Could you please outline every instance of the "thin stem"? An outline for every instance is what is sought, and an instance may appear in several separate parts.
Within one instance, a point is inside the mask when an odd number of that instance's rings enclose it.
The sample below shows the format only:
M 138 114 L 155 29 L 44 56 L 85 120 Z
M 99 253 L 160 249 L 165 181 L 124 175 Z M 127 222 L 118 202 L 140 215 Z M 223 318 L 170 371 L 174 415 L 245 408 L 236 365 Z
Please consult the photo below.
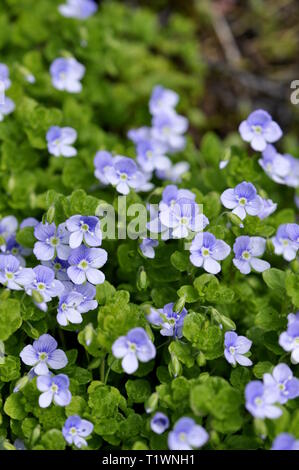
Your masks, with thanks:
M 105 356 L 104 356 L 101 362 L 100 367 L 100 378 L 101 382 L 107 383 L 105 381 Z

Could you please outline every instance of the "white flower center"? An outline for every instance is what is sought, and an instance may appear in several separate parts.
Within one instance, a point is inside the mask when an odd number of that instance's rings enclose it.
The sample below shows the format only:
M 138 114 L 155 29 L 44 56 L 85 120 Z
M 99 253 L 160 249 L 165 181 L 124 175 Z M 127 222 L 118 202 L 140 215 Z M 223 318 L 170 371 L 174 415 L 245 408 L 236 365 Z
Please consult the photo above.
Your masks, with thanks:
M 245 250 L 242 254 L 242 258 L 246 260 L 249 260 L 251 256 L 252 255 L 248 252 L 250 251 Z
M 134 343 L 129 342 L 129 345 L 128 345 L 131 352 L 136 352 L 136 344 Z
M 39 354 L 39 360 L 41 361 L 45 361 L 49 358 L 48 357 L 47 353 L 43 352 L 42 352 L 40 353 Z
M 204 257 L 208 257 L 210 254 L 210 252 L 208 248 L 203 248 L 202 251 L 202 256 Z
M 239 198 L 239 205 L 244 206 L 246 205 L 247 201 L 248 200 L 244 197 L 240 197 L 242 198 Z
M 123 173 L 121 175 L 120 173 L 120 178 L 122 181 L 126 181 L 128 177 L 127 174 Z
M 37 284 L 38 291 L 39 290 L 45 290 L 45 286 L 46 287 L 44 283 L 41 282 Z
M 186 440 L 186 433 L 182 432 L 181 432 L 178 437 L 180 438 L 178 439 L 182 442 L 185 442 Z
M 57 393 L 58 391 L 58 386 L 55 384 L 54 383 L 51 387 L 51 391 L 54 393 Z
M 8 281 L 14 279 L 14 273 L 10 272 L 6 272 L 5 275 L 5 276 Z
M 73 436 L 77 434 L 77 429 L 74 427 L 73 426 L 70 430 L 70 432 Z
M 85 270 L 87 269 L 89 265 L 88 261 L 83 259 L 84 260 L 81 260 L 78 266 L 80 269 Z
M 252 126 L 252 129 L 255 133 L 260 135 L 262 132 L 262 127 L 259 125 L 254 125 L 256 126 Z
M 58 245 L 59 243 L 59 239 L 56 237 L 54 236 L 50 238 L 50 244 L 54 247 Z
M 263 402 L 262 398 L 260 397 L 256 397 L 254 401 L 254 402 L 257 406 L 261 406 Z
M 229 350 L 230 354 L 234 355 L 235 353 L 235 347 L 231 346 L 230 345 Z

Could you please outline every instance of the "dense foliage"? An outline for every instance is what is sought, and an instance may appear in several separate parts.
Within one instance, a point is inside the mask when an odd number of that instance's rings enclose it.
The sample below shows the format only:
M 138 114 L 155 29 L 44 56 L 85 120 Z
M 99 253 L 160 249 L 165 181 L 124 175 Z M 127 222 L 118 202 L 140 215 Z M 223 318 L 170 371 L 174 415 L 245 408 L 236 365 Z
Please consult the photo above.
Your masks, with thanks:
M 295 377 L 299 377 L 299 360 L 285 347 L 281 337 L 291 323 L 298 325 L 298 319 L 288 316 L 299 308 L 298 234 L 293 236 L 296 219 L 295 191 L 298 186 L 298 161 L 280 155 L 278 177 L 259 161 L 264 148 L 243 142 L 237 131 L 223 141 L 212 132 L 205 133 L 198 147 L 198 133 L 203 117 L 197 105 L 203 93 L 204 67 L 196 45 L 194 24 L 184 16 L 174 13 L 166 25 L 161 25 L 155 13 L 146 8 L 132 9 L 121 2 L 103 1 L 94 15 L 84 20 L 64 17 L 57 9 L 62 0 L 5 0 L 0 7 L 0 38 L 1 62 L 9 67 L 11 84 L 5 95 L 14 102 L 15 109 L 0 122 L 0 225 L 10 215 L 20 222 L 12 233 L 17 242 L 9 249 L 6 231 L 1 232 L 1 256 L 26 257 L 26 280 L 15 280 L 20 289 L 1 278 L 0 305 L 0 338 L 5 354 L 0 363 L 0 435 L 2 448 L 24 446 L 28 449 L 64 450 L 70 441 L 66 437 L 79 423 L 66 419 L 76 415 L 94 425 L 87 438 L 88 449 L 158 449 L 177 448 L 176 424 L 181 417 L 188 417 L 203 428 L 200 443 L 192 442 L 195 449 L 204 443 L 206 449 L 270 449 L 276 436 L 287 432 L 299 440 L 299 415 L 296 383 L 288 401 L 276 396 L 268 402 L 276 410 L 259 414 L 252 411 L 245 398 L 245 388 L 252 381 L 267 380 L 279 363 L 287 364 Z M 75 231 L 73 215 L 99 216 L 99 209 L 109 203 L 118 211 L 118 192 L 126 195 L 126 205 L 159 203 L 171 183 L 190 191 L 209 222 L 203 229 L 223 242 L 220 269 L 206 265 L 186 248 L 182 233 L 146 247 L 138 239 L 103 239 L 96 243 L 60 241 L 73 251 L 67 261 L 75 267 L 84 245 L 92 246 L 105 280 L 93 272 L 87 278 L 96 290 L 93 296 L 77 289 L 75 302 L 96 302 L 81 310 L 79 321 L 64 320 L 64 283 L 79 285 L 74 272 L 64 279 L 57 277 L 46 299 L 32 283 L 33 270 L 38 278 L 37 266 L 51 261 L 55 254 L 44 257 L 44 248 L 36 245 L 49 239 L 23 219 L 34 218 L 47 227 L 66 223 L 68 234 Z M 129 130 L 153 125 L 148 103 L 157 84 L 173 90 L 181 97 L 175 110 L 190 120 L 185 143 L 173 147 L 168 155 L 172 163 L 188 162 L 182 174 L 170 177 L 157 171 L 151 177 L 152 186 L 141 192 L 132 184 L 128 191 L 120 191 L 112 172 L 96 174 L 96 152 L 103 151 L 136 159 L 136 145 L 126 136 Z M 58 342 L 60 367 L 52 367 L 53 376 L 24 359 L 24 349 L 47 333 Z M 75 93 L 58 89 L 54 82 L 53 62 L 58 58 L 74 58 L 85 67 L 81 92 Z M 254 184 L 256 205 L 271 199 L 269 212 L 260 217 L 261 208 L 233 213 L 222 194 L 245 181 Z M 243 236 L 264 238 L 264 248 L 258 255 L 267 263 L 252 265 L 249 273 L 237 264 L 236 240 Z M 124 363 L 118 340 L 133 331 L 130 345 L 141 328 L 146 337 L 140 340 L 147 354 L 135 367 Z M 58 137 L 48 133 L 53 126 L 74 128 L 78 135 L 69 142 L 78 151 L 72 157 L 65 148 L 57 159 L 51 146 Z M 235 344 L 236 338 L 226 334 L 233 331 L 249 340 L 240 360 L 230 362 L 223 352 Z M 60 401 L 42 403 L 41 398 L 59 377 L 66 391 Z M 181 317 L 181 324 L 164 322 L 176 331 L 163 333 L 155 315 L 168 304 L 173 304 L 163 314 Z M 281 242 L 276 230 L 288 223 L 286 235 L 295 255 L 287 255 L 277 247 Z M 191 228 L 194 238 L 192 253 L 201 249 L 198 229 Z M 156 424 L 152 421 L 156 412 L 164 413 Z M 127 227 L 133 219 L 132 212 L 126 220 Z M 297 152 L 292 139 L 292 148 L 283 150 Z M 292 336 L 298 344 L 299 331 Z

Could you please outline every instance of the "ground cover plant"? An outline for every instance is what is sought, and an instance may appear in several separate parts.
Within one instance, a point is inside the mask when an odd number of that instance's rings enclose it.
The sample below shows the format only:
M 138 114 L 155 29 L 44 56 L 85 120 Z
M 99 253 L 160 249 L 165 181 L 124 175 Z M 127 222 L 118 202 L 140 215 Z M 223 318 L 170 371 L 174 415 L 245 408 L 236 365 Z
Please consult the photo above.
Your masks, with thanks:
M 181 12 L 173 13 L 164 25 L 153 10 L 120 2 L 84 0 L 33 1 L 4 0 L 0 7 L 0 159 L 0 444 L 2 449 L 52 450 L 79 449 L 212 449 L 299 449 L 299 225 L 295 222 L 298 214 L 299 161 L 298 142 L 267 109 L 256 108 L 242 114 L 235 130 L 222 138 L 212 131 L 202 132 L 209 125 L 197 103 L 203 98 L 206 67 L 197 46 L 195 24 Z

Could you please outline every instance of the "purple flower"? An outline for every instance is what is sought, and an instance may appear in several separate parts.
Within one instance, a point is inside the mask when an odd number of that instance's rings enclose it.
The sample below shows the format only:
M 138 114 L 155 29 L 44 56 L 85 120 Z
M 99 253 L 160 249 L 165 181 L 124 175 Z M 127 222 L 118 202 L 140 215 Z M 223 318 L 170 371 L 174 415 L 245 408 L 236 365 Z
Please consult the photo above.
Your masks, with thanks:
M 79 93 L 82 89 L 82 85 L 80 81 L 83 77 L 85 73 L 85 67 L 74 58 L 56 58 L 52 63 L 50 68 L 50 72 L 52 79 L 52 83 L 55 88 L 62 91 L 63 90 L 67 91 L 71 93 Z
M 168 157 L 164 155 L 164 147 L 153 141 L 148 140 L 139 142 L 137 146 L 137 161 L 141 167 L 145 172 L 151 172 L 155 170 L 159 170 L 164 171 L 171 167 L 171 162 Z
M 157 412 L 152 418 L 150 422 L 151 430 L 157 434 L 160 434 L 164 433 L 165 430 L 168 429 L 169 425 L 169 420 L 167 416 L 163 413 L 159 412 Z
M 0 255 L 0 283 L 9 289 L 14 290 L 21 290 L 25 287 L 29 286 L 34 280 L 34 271 L 30 268 L 23 268 L 21 265 L 19 260 L 14 256 L 9 254 L 8 255 Z
M 190 199 L 185 198 L 181 198 L 172 206 L 167 209 L 160 212 L 159 217 L 162 224 L 166 227 L 172 229 L 172 238 L 185 238 L 192 232 L 197 232 L 204 229 L 207 220 L 204 215 L 200 213 L 198 204 Z
M 187 311 L 184 307 L 181 312 L 175 312 L 173 309 L 175 303 L 168 303 L 161 309 L 157 309 L 151 308 L 150 313 L 147 317 L 148 321 L 154 325 L 161 327 L 160 332 L 161 336 L 173 336 L 179 338 L 183 336 L 182 332 L 185 316 L 187 315 Z
M 159 209 L 162 211 L 174 206 L 176 202 L 177 202 L 181 199 L 189 199 L 193 201 L 195 201 L 195 194 L 188 190 L 184 189 L 180 189 L 175 185 L 167 185 L 163 191 L 162 195 L 162 199 L 159 205 Z
M 152 138 L 151 132 L 151 128 L 145 126 L 143 127 L 129 130 L 128 134 L 127 134 L 129 139 L 136 144 L 146 140 L 151 140 Z
M 299 363 L 299 321 L 297 318 L 293 321 L 292 319 L 289 323 L 286 331 L 280 334 L 279 341 L 279 345 L 286 351 L 291 353 L 291 363 L 295 364 Z
M 35 255 L 38 260 L 47 261 L 53 259 L 56 255 L 60 258 L 64 260 L 68 258 L 70 252 L 69 241 L 69 235 L 66 229 L 65 224 L 60 224 L 57 228 L 54 223 L 48 224 L 39 223 L 34 229 L 34 234 L 38 241 L 35 243 L 33 251 Z
M 268 373 L 264 374 L 263 379 L 265 387 L 269 388 L 269 393 L 272 392 L 275 397 L 277 402 L 281 404 L 285 404 L 289 399 L 293 399 L 299 397 L 299 379 L 293 377 L 292 371 L 285 363 L 279 363 L 273 370 L 272 375 Z
M 155 252 L 154 248 L 158 246 L 158 241 L 150 238 L 144 238 L 140 244 L 139 245 L 141 251 L 144 256 L 151 259 L 155 258 Z
M 197 449 L 203 446 L 207 442 L 209 438 L 208 434 L 202 426 L 196 424 L 196 423 L 193 419 L 186 417 L 182 417 L 177 421 L 173 430 L 169 433 L 168 438 L 168 446 L 170 450 L 188 450 Z
M 187 131 L 188 127 L 188 120 L 184 117 L 177 114 L 173 111 L 163 112 L 153 116 L 153 121 L 152 136 L 156 141 L 166 146 L 167 146 L 168 151 L 173 152 L 180 151 L 184 149 L 185 145 L 185 138 L 183 134 Z
M 35 276 L 33 281 L 26 287 L 26 291 L 28 295 L 32 295 L 35 290 L 38 294 L 42 297 L 43 301 L 37 305 L 43 310 L 46 310 L 47 308 L 45 304 L 51 301 L 53 297 L 60 296 L 64 290 L 64 286 L 59 280 L 55 280 L 53 270 L 45 266 L 39 265 L 32 269 Z
M 49 407 L 52 401 L 56 404 L 60 406 L 66 406 L 70 403 L 72 396 L 69 390 L 69 379 L 67 375 L 63 374 L 58 374 L 57 376 L 43 375 L 37 377 L 37 389 L 42 392 L 39 398 L 39 405 L 41 408 L 45 408 Z
M 21 222 L 20 227 L 21 229 L 27 227 L 35 227 L 39 222 L 38 220 L 32 217 L 27 217 L 29 218 L 26 218 Z
M 299 312 L 298 310 L 295 314 L 293 313 L 288 314 L 287 318 L 288 320 L 288 326 L 296 321 L 299 321 Z
M 7 216 L 0 220 L 0 236 L 2 240 L 1 242 L 0 240 L 0 245 L 1 251 L 6 251 L 6 244 L 4 243 L 3 245 L 3 241 L 5 242 L 10 236 L 14 235 L 18 227 L 18 223 L 16 218 L 13 216 Z
M 227 257 L 230 253 L 231 249 L 229 245 L 222 240 L 218 240 L 214 235 L 208 232 L 197 234 L 191 244 L 190 251 L 190 260 L 193 265 L 198 267 L 202 267 L 208 272 L 212 274 L 218 274 L 221 270 L 221 266 L 219 262 Z
M 274 404 L 276 400 L 272 393 L 267 390 L 267 389 L 261 381 L 250 381 L 245 388 L 246 408 L 255 418 L 265 419 L 263 418 L 275 419 L 281 416 L 282 410 L 276 406 Z
M 241 236 L 236 238 L 233 248 L 235 254 L 235 258 L 233 259 L 233 263 L 242 274 L 249 274 L 253 268 L 256 272 L 262 272 L 270 268 L 270 264 L 263 260 L 258 258 L 264 254 L 266 244 L 266 240 L 261 237 L 257 237 Z
M 256 189 L 252 183 L 242 182 L 233 189 L 231 188 L 224 191 L 221 196 L 221 201 L 224 206 L 229 209 L 233 209 L 232 213 L 238 216 L 242 220 L 244 220 L 247 214 L 253 216 L 257 216 L 263 207 L 262 200 L 257 194 Z
M 234 366 L 238 363 L 243 366 L 251 366 L 252 362 L 249 358 L 244 355 L 250 350 L 252 343 L 249 339 L 244 336 L 238 336 L 234 331 L 230 331 L 225 333 L 225 337 L 224 346 L 225 346 L 224 353 L 225 357 L 228 362 Z
M 268 143 L 273 143 L 280 139 L 282 135 L 282 131 L 278 124 L 272 120 L 270 114 L 263 110 L 256 110 L 249 115 L 247 119 L 240 124 L 239 129 L 240 134 L 243 140 L 251 143 L 252 150 L 260 151 L 264 151 Z
M 67 230 L 71 233 L 69 240 L 69 244 L 72 249 L 76 248 L 80 246 L 84 240 L 86 244 L 93 247 L 100 246 L 102 241 L 102 234 L 100 226 L 100 222 L 98 218 L 94 216 L 88 216 L 74 215 L 67 220 L 66 223 Z
M 114 160 L 110 152 L 104 151 L 98 151 L 95 156 L 94 161 L 95 171 L 94 173 L 96 177 L 101 183 L 106 185 L 110 183 L 109 182 L 106 176 L 106 172 L 112 168 L 113 168 Z
M 94 426 L 90 421 L 83 419 L 77 415 L 73 415 L 66 420 L 62 430 L 63 435 L 67 443 L 71 445 L 74 444 L 78 448 L 88 445 L 84 438 L 88 436 L 92 433 Z
M 24 257 L 24 256 L 28 256 L 32 254 L 32 250 L 27 248 L 22 247 L 21 245 L 17 243 L 15 235 L 11 235 L 7 240 L 6 243 L 6 247 L 5 254 L 10 254 L 16 257 L 19 261 L 21 265 L 21 266 L 25 267 L 26 263 Z
M 277 207 L 277 203 L 272 203 L 274 202 L 270 199 L 263 199 L 261 198 L 262 203 L 262 207 L 259 213 L 257 214 L 259 218 L 263 220 L 276 211 Z
M 106 263 L 107 259 L 107 253 L 104 249 L 98 248 L 88 248 L 82 244 L 81 246 L 73 250 L 72 250 L 71 254 L 68 259 L 70 266 L 67 270 L 67 274 L 74 284 L 83 284 L 87 280 L 91 283 L 96 285 L 104 282 L 106 276 L 98 269 Z
M 13 100 L 6 96 L 4 98 L 4 103 L 0 103 L 0 122 L 3 121 L 5 116 L 8 115 L 14 111 L 15 107 Z
M 156 354 L 156 350 L 154 345 L 146 332 L 143 328 L 138 327 L 132 329 L 124 336 L 119 337 L 112 345 L 112 352 L 115 357 L 122 360 L 122 366 L 124 371 L 128 374 L 133 374 L 138 368 L 138 361 L 145 363 L 148 362 L 154 358 Z
M 182 161 L 173 165 L 169 168 L 165 170 L 158 170 L 156 171 L 156 175 L 159 179 L 166 180 L 179 183 L 182 181 L 182 175 L 186 173 L 190 168 L 190 166 L 188 162 Z
M 58 9 L 62 16 L 69 18 L 82 19 L 86 19 L 91 16 L 96 12 L 98 7 L 94 0 L 66 0 L 66 4 L 59 5 Z
M 48 147 L 49 153 L 57 157 L 61 156 L 68 157 L 73 157 L 77 154 L 77 150 L 71 145 L 77 140 L 77 134 L 76 130 L 70 127 L 64 127 L 52 126 L 48 131 L 46 137 L 48 143 Z
M 75 324 L 82 323 L 83 319 L 81 314 L 87 312 L 96 308 L 98 304 L 96 300 L 92 300 L 95 294 L 95 291 L 94 287 L 89 285 L 89 287 L 84 285 L 85 286 L 79 286 L 79 288 L 70 292 L 66 291 L 61 295 L 58 308 L 57 321 L 60 325 L 65 326 L 70 323 Z M 83 289 L 81 294 L 79 289 L 80 287 Z M 90 297 L 90 290 L 92 291 L 92 295 Z
M 105 172 L 105 177 L 109 183 L 116 187 L 117 191 L 121 194 L 126 195 L 130 193 L 130 188 L 137 189 L 142 186 L 146 182 L 143 174 L 139 171 L 137 166 L 135 162 L 130 158 L 125 157 L 121 156 L 114 157 L 114 164 L 108 168 Z
M 156 115 L 162 112 L 169 111 L 173 111 L 179 100 L 179 95 L 175 92 L 169 89 L 167 89 L 160 85 L 154 87 L 149 103 L 149 108 L 152 115 Z
M 69 278 L 67 274 L 67 269 L 69 266 L 69 264 L 67 260 L 61 260 L 61 259 L 57 257 L 50 261 L 44 261 L 43 260 L 42 265 L 46 266 L 54 271 L 55 275 L 55 278 L 63 282 L 68 281 L 69 281 Z
M 43 334 L 37 340 L 33 342 L 33 345 L 28 345 L 24 347 L 20 354 L 21 359 L 26 365 L 33 366 L 34 373 L 37 375 L 47 375 L 49 372 L 49 368 L 55 370 L 63 368 L 67 365 L 68 361 L 67 357 L 63 351 L 57 348 L 57 343 L 55 339 L 48 334 Z
M 275 236 L 271 239 L 274 246 L 274 250 L 275 254 L 279 255 L 283 255 L 283 258 L 287 261 L 291 261 L 295 259 L 299 246 L 299 225 L 294 223 L 290 224 L 284 224 L 280 225 Z
M 272 445 L 272 446 L 271 450 L 288 451 L 295 450 L 299 451 L 299 440 L 296 440 L 291 434 L 287 433 L 280 433 L 275 439 Z
M 290 173 L 291 169 L 291 162 L 284 156 L 278 153 L 274 146 L 269 144 L 263 152 L 262 154 L 262 158 L 258 161 L 260 165 L 268 176 L 274 181 L 281 184 L 286 184 L 286 179 Z
M 11 85 L 11 81 L 9 78 L 9 70 L 6 64 L 0 63 L 0 83 L 2 83 L 4 87 L 4 91 L 5 90 L 9 89 Z

